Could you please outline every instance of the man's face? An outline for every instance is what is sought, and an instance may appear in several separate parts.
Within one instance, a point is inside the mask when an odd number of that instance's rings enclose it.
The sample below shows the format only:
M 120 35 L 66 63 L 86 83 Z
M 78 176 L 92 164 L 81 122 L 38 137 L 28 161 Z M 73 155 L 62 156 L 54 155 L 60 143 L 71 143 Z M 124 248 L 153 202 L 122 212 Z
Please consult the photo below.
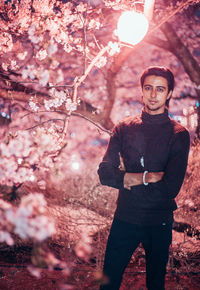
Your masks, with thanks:
M 150 75 L 145 78 L 142 90 L 143 94 L 143 98 L 144 110 L 148 113 L 152 115 L 160 114 L 164 112 L 166 104 L 167 99 L 171 98 L 172 91 L 168 92 L 168 83 L 166 78 L 160 76 Z

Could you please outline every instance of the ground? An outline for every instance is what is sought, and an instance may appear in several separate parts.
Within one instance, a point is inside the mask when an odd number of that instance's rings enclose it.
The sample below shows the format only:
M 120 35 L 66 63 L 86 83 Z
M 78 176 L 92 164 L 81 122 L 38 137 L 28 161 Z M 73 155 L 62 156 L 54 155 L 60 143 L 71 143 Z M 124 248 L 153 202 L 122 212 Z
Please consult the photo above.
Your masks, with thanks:
M 72 289 L 77 290 L 84 290 L 89 289 L 94 290 L 98 290 L 98 284 L 93 277 L 97 277 L 96 268 L 94 261 L 87 263 L 77 259 L 73 265 L 73 269 L 71 274 L 67 279 L 59 269 L 50 271 L 46 269 L 42 269 L 42 274 L 40 279 L 33 277 L 27 269 L 27 265 L 30 265 L 31 255 L 31 247 L 20 246 L 20 247 L 12 249 L 8 247 L 1 247 L 0 264 L 1 268 L 0 273 L 0 290 L 68 290 Z M 198 273 L 184 273 L 176 272 L 177 269 L 173 268 L 173 270 L 169 264 L 166 279 L 166 290 L 196 290 L 200 289 L 200 277 Z M 130 263 L 125 273 L 121 289 L 119 290 L 145 290 L 145 268 L 143 258 L 140 263 Z M 69 288 L 73 285 L 73 288 Z
M 105 243 L 107 239 L 108 229 L 106 234 L 104 229 L 101 226 L 95 241 L 96 245 L 93 246 L 94 252 L 93 259 L 87 263 L 77 258 L 69 247 L 66 241 L 67 233 L 69 238 L 69 228 L 68 224 L 76 224 L 76 230 L 70 229 L 71 233 L 76 233 L 78 230 L 77 223 L 70 222 L 67 218 L 67 212 L 71 212 L 64 206 L 59 206 L 51 205 L 48 212 L 58 220 L 57 229 L 57 237 L 49 242 L 50 249 L 58 258 L 71 263 L 71 274 L 67 277 L 58 269 L 50 271 L 43 269 L 40 279 L 33 277 L 27 269 L 27 266 L 31 264 L 32 244 L 16 243 L 15 247 L 9 247 L 4 244 L 0 244 L 0 290 L 87 290 L 97 290 L 99 285 L 95 278 L 100 273 L 96 270 L 101 268 L 103 260 L 103 254 L 105 250 Z M 184 190 L 180 195 L 179 202 L 179 208 L 175 214 L 175 220 L 180 223 L 173 232 L 173 243 L 170 252 L 170 256 L 166 278 L 166 290 L 200 290 L 200 268 L 199 264 L 200 258 L 200 244 L 199 211 L 200 207 L 199 198 L 199 168 L 197 168 L 194 175 L 194 169 L 190 175 L 195 178 L 185 183 L 190 190 L 188 191 Z M 124 275 L 122 286 L 120 290 L 145 290 L 145 271 L 144 254 L 140 247 L 135 254 Z M 78 210 L 81 214 L 82 219 L 84 218 L 83 211 Z M 199 166 L 199 162 L 193 162 L 195 166 Z M 190 203 L 185 203 L 188 195 Z M 196 193 L 190 196 L 189 191 Z M 94 214 L 92 215 L 92 222 L 94 222 Z M 97 241 L 101 245 L 97 248 Z M 80 222 L 80 216 L 76 217 Z M 88 211 L 86 216 L 88 221 Z M 95 223 L 99 220 L 96 218 Z M 186 225 L 191 225 L 191 228 Z M 104 217 L 103 223 L 105 223 Z

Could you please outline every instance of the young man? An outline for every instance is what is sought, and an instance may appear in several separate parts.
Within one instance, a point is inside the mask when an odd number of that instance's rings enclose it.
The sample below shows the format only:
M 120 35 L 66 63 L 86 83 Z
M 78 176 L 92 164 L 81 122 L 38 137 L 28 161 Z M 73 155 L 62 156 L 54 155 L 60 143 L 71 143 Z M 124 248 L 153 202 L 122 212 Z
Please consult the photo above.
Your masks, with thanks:
M 188 131 L 180 124 L 169 118 L 167 109 L 174 87 L 174 77 L 172 73 L 169 69 L 162 67 L 148 67 L 140 78 L 143 96 L 143 103 L 144 107 L 140 115 L 135 117 L 130 117 L 119 123 L 114 129 L 107 150 L 101 163 L 100 162 L 98 173 L 102 184 L 119 189 L 119 194 L 116 209 L 107 244 L 103 272 L 108 279 L 108 283 L 100 287 L 101 290 L 115 290 L 119 289 L 124 271 L 130 260 L 133 253 L 141 242 L 145 250 L 146 264 L 146 285 L 149 290 L 164 290 L 166 267 L 169 255 L 169 249 L 172 239 L 172 234 L 173 212 L 177 207 L 174 199 L 177 195 L 183 182 L 187 164 L 190 140 Z M 123 159 L 124 169 L 120 168 L 120 160 Z

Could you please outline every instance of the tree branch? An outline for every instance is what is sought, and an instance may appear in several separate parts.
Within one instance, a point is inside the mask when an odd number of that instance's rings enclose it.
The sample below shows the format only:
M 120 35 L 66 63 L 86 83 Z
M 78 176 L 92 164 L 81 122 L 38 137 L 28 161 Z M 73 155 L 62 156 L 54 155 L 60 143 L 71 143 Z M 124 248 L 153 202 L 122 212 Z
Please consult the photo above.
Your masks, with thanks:
M 160 48 L 171 52 L 171 45 L 170 47 L 169 42 L 157 37 L 152 35 L 151 33 L 150 35 L 149 35 L 145 38 L 145 42 L 149 43 L 150 44 L 154 45 Z
M 104 127 L 99 126 L 99 130 L 100 129 L 108 133 L 110 131 L 105 129 L 110 129 L 114 126 L 111 120 L 108 124 L 105 124 L 104 119 L 103 113 L 97 114 L 95 112 L 97 109 L 88 103 L 86 102 L 81 101 L 76 111 L 77 112 L 72 112 L 72 115 L 76 115 L 89 121 L 94 124 L 98 127 L 97 124 L 98 123 Z M 30 101 L 30 94 L 24 93 L 26 92 L 9 91 L 4 89 L 0 89 L 0 98 L 13 101 L 23 102 L 25 103 Z M 38 95 L 34 95 L 34 97 L 36 101 L 35 102 L 43 106 L 44 104 L 44 100 L 49 100 L 49 98 L 50 97 L 37 94 Z M 59 107 L 59 110 L 51 111 L 49 111 L 49 113 L 53 112 L 57 113 L 61 113 L 67 115 L 68 115 L 68 113 L 65 107 L 65 105 Z
M 165 22 L 161 27 L 162 32 L 163 32 L 167 39 L 171 48 L 170 50 L 181 62 L 186 72 L 192 81 L 198 85 L 200 84 L 200 67 L 199 65 L 189 50 L 184 44 L 178 36 L 172 27 L 168 22 Z

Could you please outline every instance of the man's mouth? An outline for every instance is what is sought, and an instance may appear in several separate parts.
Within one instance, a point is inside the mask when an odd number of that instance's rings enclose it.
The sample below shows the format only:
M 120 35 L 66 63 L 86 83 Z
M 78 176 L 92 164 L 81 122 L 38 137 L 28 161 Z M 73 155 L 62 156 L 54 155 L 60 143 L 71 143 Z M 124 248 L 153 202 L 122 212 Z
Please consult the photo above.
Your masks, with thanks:
M 150 101 L 150 104 L 153 105 L 157 103 L 156 101 Z

